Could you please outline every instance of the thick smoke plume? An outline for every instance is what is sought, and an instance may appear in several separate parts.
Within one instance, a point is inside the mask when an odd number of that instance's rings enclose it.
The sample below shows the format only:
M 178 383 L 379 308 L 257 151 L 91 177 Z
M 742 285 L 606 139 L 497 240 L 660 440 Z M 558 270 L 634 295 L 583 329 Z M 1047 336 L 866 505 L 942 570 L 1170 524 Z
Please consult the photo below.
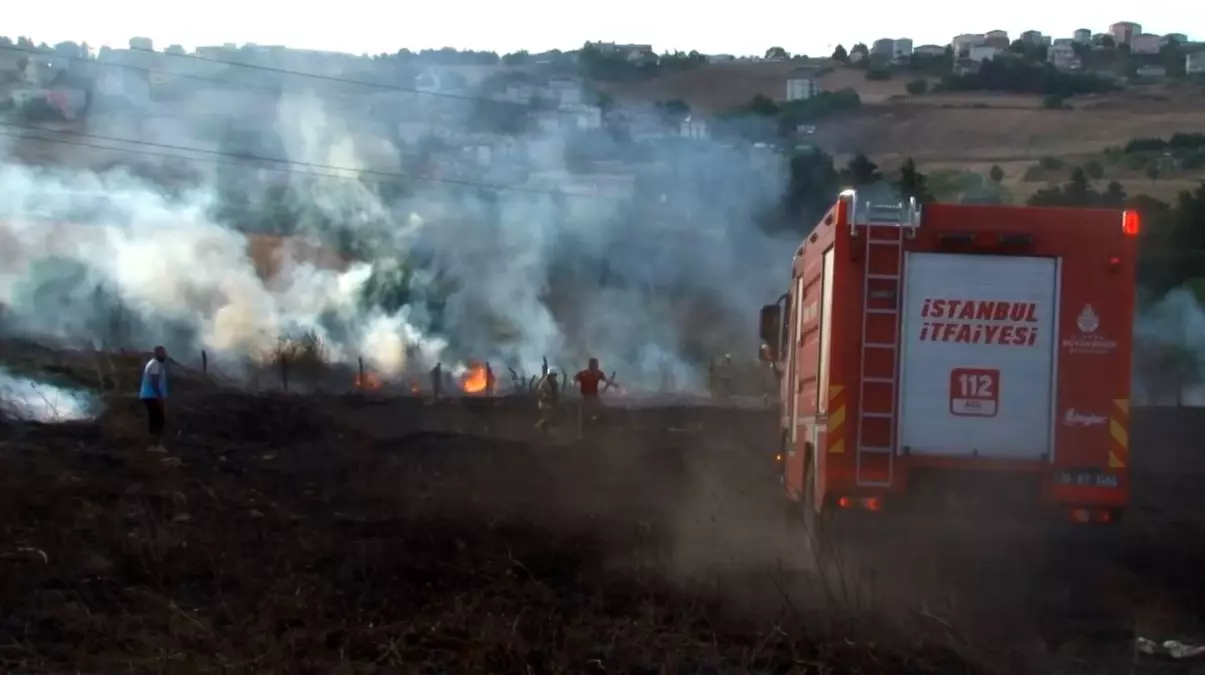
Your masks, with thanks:
M 269 352 L 280 337 L 312 332 L 322 338 L 336 360 L 360 358 L 386 375 L 477 358 L 531 372 L 544 357 L 571 366 L 593 354 L 633 385 L 697 385 L 706 359 L 737 349 L 752 355 L 755 311 L 782 288 L 794 239 L 771 239 L 756 223 L 782 197 L 782 164 L 763 148 L 667 135 L 641 143 L 605 130 L 579 131 L 534 124 L 506 138 L 477 131 L 491 105 L 412 94 L 379 95 L 317 90 L 297 79 L 291 92 L 270 99 L 200 89 L 173 105 L 146 103 L 146 110 L 108 111 L 98 99 L 88 119 L 87 138 L 128 138 L 165 147 L 105 142 L 114 153 L 21 139 L 0 150 L 0 296 L 4 332 L 145 348 L 160 342 L 181 354 L 203 349 L 233 362 Z M 52 148 L 63 161 L 17 163 L 12 157 L 33 147 Z M 471 171 L 448 168 L 447 156 L 471 152 L 491 158 Z M 581 186 L 606 180 L 622 187 L 609 194 L 584 194 Z M 425 124 L 430 130 L 409 141 L 398 131 Z M 440 138 L 450 131 L 460 139 L 465 151 Z M 234 160 L 229 153 L 288 161 Z M 581 155 L 587 170 L 565 168 Z M 605 156 L 613 169 L 588 159 Z

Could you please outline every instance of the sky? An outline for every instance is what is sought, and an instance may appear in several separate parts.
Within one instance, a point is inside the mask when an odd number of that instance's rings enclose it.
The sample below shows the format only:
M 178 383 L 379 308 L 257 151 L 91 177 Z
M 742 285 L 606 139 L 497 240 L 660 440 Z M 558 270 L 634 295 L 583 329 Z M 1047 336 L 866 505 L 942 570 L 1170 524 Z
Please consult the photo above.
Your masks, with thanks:
M 212 0 L 177 4 L 153 0 L 72 1 L 68 10 L 60 4 L 53 12 L 38 2 L 5 3 L 3 29 L 13 38 L 24 34 L 36 42 L 85 41 L 91 46 L 124 47 L 131 36 L 151 37 L 157 50 L 175 42 L 187 48 L 233 42 L 357 53 L 376 53 L 446 47 L 506 52 L 522 50 L 575 49 L 588 40 L 652 44 L 657 51 L 694 50 L 710 54 L 761 54 L 774 45 L 796 54 L 825 55 L 836 45 L 869 42 L 882 37 L 910 37 L 918 44 L 947 44 L 955 34 L 1000 29 L 1014 35 L 1031 28 L 1062 38 L 1081 26 L 1100 33 L 1116 21 L 1135 21 L 1151 33 L 1181 32 L 1197 40 L 1205 36 L 1205 4 L 1175 0 L 1151 0 L 1141 3 L 1106 0 L 1084 3 L 1027 0 L 982 4 L 940 0 L 928 3 L 904 3 L 864 0 L 855 7 L 841 3 L 812 3 L 801 0 L 760 2 L 753 5 L 724 0 L 712 3 L 695 0 L 618 0 L 577 6 L 560 0 L 535 0 L 434 2 L 373 0 L 306 1 L 260 0 Z

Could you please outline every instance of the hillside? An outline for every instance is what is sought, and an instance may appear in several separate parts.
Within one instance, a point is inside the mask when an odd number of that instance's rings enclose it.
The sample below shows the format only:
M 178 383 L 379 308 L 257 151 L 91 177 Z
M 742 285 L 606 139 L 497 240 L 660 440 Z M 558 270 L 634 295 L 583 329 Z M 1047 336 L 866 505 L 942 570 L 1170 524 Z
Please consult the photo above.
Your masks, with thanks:
M 1015 199 L 1023 199 L 1051 181 L 1065 180 L 1067 172 L 1049 172 L 1037 180 L 1031 168 L 1041 158 L 1056 157 L 1072 167 L 1097 158 L 1106 148 L 1117 147 L 1136 137 L 1166 137 L 1174 133 L 1205 133 L 1205 90 L 1149 85 L 1114 94 L 1072 98 L 1069 110 L 1045 110 L 1040 96 L 986 93 L 947 93 L 909 95 L 905 88 L 908 77 L 900 76 L 888 81 L 867 81 L 864 71 L 850 68 L 824 69 L 818 83 L 826 91 L 854 89 L 863 102 L 862 109 L 817 123 L 814 142 L 843 162 L 856 153 L 865 153 L 884 168 L 893 168 L 911 156 L 928 172 L 975 172 L 985 177 L 994 164 L 1004 170 L 1003 184 Z M 752 62 L 709 65 L 637 83 L 599 85 L 605 90 L 625 102 L 651 102 L 681 99 L 694 111 L 715 112 L 741 105 L 758 95 L 777 100 L 784 98 L 787 77 L 799 64 L 791 62 Z M 1152 180 L 1141 171 L 1117 169 L 1106 172 L 1105 180 L 1118 180 L 1129 194 L 1143 193 L 1165 200 L 1205 179 L 1205 171 L 1184 171 Z

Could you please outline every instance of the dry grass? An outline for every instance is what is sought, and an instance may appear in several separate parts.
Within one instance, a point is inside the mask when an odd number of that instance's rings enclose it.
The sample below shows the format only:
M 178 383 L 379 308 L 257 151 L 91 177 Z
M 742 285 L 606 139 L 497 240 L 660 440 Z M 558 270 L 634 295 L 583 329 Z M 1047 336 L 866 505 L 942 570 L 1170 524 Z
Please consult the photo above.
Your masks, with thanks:
M 1122 144 L 1131 138 L 1165 136 L 1173 132 L 1205 132 L 1205 112 L 1174 112 L 1143 114 L 1111 111 L 1091 112 L 1032 110 L 1014 108 L 952 109 L 900 104 L 866 109 L 859 114 L 825 123 L 819 129 L 821 143 L 838 153 L 862 151 L 877 155 L 907 155 L 927 164 L 934 161 L 1000 162 L 1091 153 Z

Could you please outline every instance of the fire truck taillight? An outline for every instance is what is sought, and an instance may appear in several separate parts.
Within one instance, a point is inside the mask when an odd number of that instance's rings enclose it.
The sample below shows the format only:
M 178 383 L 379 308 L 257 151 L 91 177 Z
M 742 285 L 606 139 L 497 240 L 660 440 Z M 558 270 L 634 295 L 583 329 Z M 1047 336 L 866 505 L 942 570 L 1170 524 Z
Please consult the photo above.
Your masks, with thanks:
M 1134 210 L 1127 210 L 1123 212 L 1123 219 L 1122 228 L 1125 235 L 1131 237 L 1137 237 L 1140 232 L 1141 226 L 1139 213 Z

